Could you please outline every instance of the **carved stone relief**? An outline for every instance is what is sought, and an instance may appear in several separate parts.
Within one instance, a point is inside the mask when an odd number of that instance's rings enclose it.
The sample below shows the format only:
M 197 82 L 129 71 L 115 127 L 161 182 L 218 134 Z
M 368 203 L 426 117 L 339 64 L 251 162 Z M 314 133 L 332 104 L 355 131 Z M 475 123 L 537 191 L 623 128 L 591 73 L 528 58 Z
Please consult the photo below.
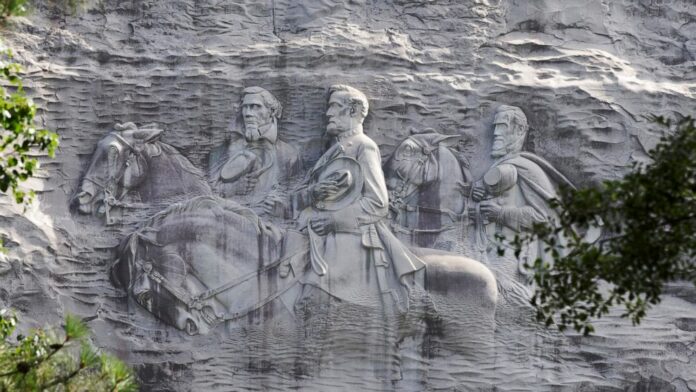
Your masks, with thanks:
M 390 232 L 387 220 L 389 200 L 377 144 L 363 133 L 362 123 L 369 110 L 368 100 L 362 92 L 349 86 L 337 85 L 330 88 L 327 116 L 327 134 L 336 139 L 307 175 L 307 181 L 299 186 L 283 205 L 292 207 L 289 215 L 297 218 L 295 227 L 281 227 L 263 220 L 253 211 L 235 202 L 211 196 L 200 196 L 173 205 L 155 215 L 122 241 L 113 275 L 115 283 L 129 292 L 139 304 L 162 320 L 191 334 L 206 333 L 221 323 L 233 322 L 267 306 L 275 306 L 292 314 L 312 286 L 341 301 L 390 312 L 407 313 L 415 290 L 424 294 L 424 287 L 457 296 L 463 292 L 472 295 L 481 308 L 493 312 L 497 296 L 494 277 L 475 261 L 454 254 L 439 258 L 437 253 L 419 250 L 419 257 Z M 240 150 L 212 171 L 222 176 L 241 167 L 246 150 Z M 255 104 L 248 92 L 266 90 L 245 89 L 245 113 L 265 108 L 261 99 Z M 147 165 L 136 171 L 141 178 L 154 178 L 158 174 L 145 171 Z M 86 175 L 83 184 L 95 183 L 91 169 Z M 276 212 L 274 200 L 266 205 L 268 212 Z M 265 172 L 253 170 L 244 175 L 263 176 Z M 134 164 L 124 163 L 125 171 L 131 170 Z M 444 274 L 449 276 L 445 279 L 431 279 Z M 256 119 L 249 114 L 248 125 Z M 173 167 L 174 172 L 180 172 L 182 167 Z M 238 166 L 224 168 L 231 162 Z M 94 195 L 88 188 L 83 193 Z
M 490 261 L 502 258 L 505 265 L 498 265 L 509 277 L 518 277 L 524 280 L 525 272 L 523 266 L 526 262 L 532 264 L 537 257 L 548 258 L 540 243 L 532 243 L 525 247 L 518 259 L 508 251 L 507 255 L 497 256 L 497 247 L 510 247 L 503 241 L 497 240 L 496 236 L 508 239 L 513 238 L 515 234 L 531 229 L 534 224 L 546 223 L 557 216 L 549 204 L 550 200 L 558 198 L 558 186 L 574 187 L 570 181 L 547 161 L 538 155 L 523 151 L 524 143 L 529 129 L 526 116 L 519 107 L 501 105 L 495 112 L 493 124 L 493 144 L 491 150 L 491 156 L 494 162 L 481 179 L 473 186 L 471 195 L 472 207 L 469 211 L 469 217 L 473 222 L 476 246 L 482 253 L 485 249 Z
M 280 184 L 286 183 L 288 179 L 297 175 L 302 165 L 298 150 L 281 139 L 278 126 L 282 113 L 282 105 L 271 93 L 260 87 L 244 88 L 241 106 L 242 129 L 233 129 L 230 133 L 230 140 L 211 152 L 209 160 L 209 176 L 216 192 L 225 198 L 246 196 L 258 203 L 269 197 L 274 197 L 279 191 Z
M 150 205 L 163 205 L 180 199 L 198 195 L 211 195 L 211 190 L 200 170 L 194 166 L 172 146 L 158 141 L 163 131 L 153 125 L 139 128 L 133 123 L 115 124 L 114 129 L 98 143 L 89 166 L 82 179 L 76 195 L 73 201 L 80 213 L 97 215 L 105 219 L 106 224 L 116 224 L 123 209 L 133 208 Z
M 38 191 L 37 205 L 25 213 L 0 201 L 0 233 L 9 252 L 0 259 L 0 304 L 16 308 L 31 327 L 57 323 L 66 311 L 88 319 L 97 344 L 134 364 L 145 391 L 304 390 L 486 390 L 696 390 L 693 368 L 696 294 L 691 286 L 675 284 L 644 324 L 635 328 L 615 314 L 598 321 L 596 337 L 561 334 L 536 324 L 528 300 L 531 287 L 514 256 L 498 257 L 495 235 L 524 232 L 530 222 L 548 217 L 547 200 L 567 178 L 580 187 L 619 177 L 635 162 L 643 162 L 661 132 L 641 117 L 645 112 L 671 116 L 693 110 L 693 7 L 682 1 L 661 1 L 659 14 L 642 12 L 646 2 L 539 2 L 291 0 L 219 2 L 146 0 L 135 2 L 87 2 L 73 15 L 64 15 L 37 0 L 34 12 L 0 33 L 27 70 L 26 85 L 40 108 L 39 123 L 61 134 L 61 151 L 54 159 L 42 158 L 41 173 L 30 186 Z M 329 94 L 327 87 L 340 82 L 358 88 L 348 94 Z
M 393 234 L 388 223 L 389 198 L 377 144 L 364 133 L 362 125 L 369 109 L 367 97 L 361 91 L 343 84 L 329 88 L 326 132 L 334 141 L 290 195 L 277 207 L 280 196 L 260 202 L 265 212 L 294 217 L 280 225 L 261 218 L 257 213 L 235 201 L 231 194 L 223 198 L 207 194 L 172 204 L 143 222 L 121 241 L 112 270 L 112 281 L 145 309 L 160 320 L 191 335 L 208 334 L 220 328 L 227 331 L 237 329 L 255 314 L 263 314 L 257 321 L 263 326 L 275 326 L 279 335 L 289 334 L 298 328 L 317 329 L 330 335 L 347 328 L 344 311 L 333 313 L 331 307 L 361 309 L 364 327 L 353 327 L 357 333 L 367 328 L 375 335 L 370 355 L 387 355 L 394 360 L 380 366 L 381 378 L 399 380 L 403 371 L 400 357 L 411 355 L 397 343 L 409 338 L 422 345 L 424 320 L 437 320 L 446 328 L 452 328 L 461 313 L 475 314 L 479 330 L 471 335 L 478 341 L 489 339 L 498 295 L 493 273 L 477 261 L 460 255 L 423 248 L 411 249 Z M 122 165 L 114 151 L 106 166 L 122 169 L 107 171 L 106 184 L 121 184 L 123 189 L 131 190 L 121 178 L 155 179 L 158 174 L 147 170 L 152 166 L 130 162 L 141 157 L 134 146 Z M 88 196 L 99 194 L 87 185 L 97 183 L 93 162 L 82 182 L 80 212 L 88 212 Z M 246 150 L 239 150 L 212 171 L 222 176 L 241 167 Z M 129 146 L 121 133 L 112 133 L 99 144 L 108 151 Z M 149 142 L 155 131 L 128 124 L 126 128 Z M 251 100 L 247 89 L 244 101 L 248 108 L 261 111 L 263 103 Z M 180 159 L 169 169 L 178 173 L 188 161 Z M 252 170 L 244 175 L 264 176 L 264 172 Z M 450 330 L 450 339 L 460 335 L 460 331 Z M 341 356 L 346 346 L 331 351 Z M 103 192 L 109 196 L 112 189 L 105 186 Z M 443 140 L 430 140 L 432 146 Z M 230 161 L 234 167 L 225 168 Z
M 263 329 L 273 327 L 287 342 L 272 347 L 295 350 L 315 343 L 299 343 L 291 337 L 298 328 L 321 331 L 322 336 L 336 336 L 348 314 L 359 309 L 364 328 L 375 334 L 368 355 L 393 357 L 394 361 L 376 366 L 384 380 L 401 380 L 408 352 L 398 343 L 406 339 L 423 346 L 425 335 L 419 332 L 436 322 L 450 342 L 490 345 L 499 287 L 503 290 L 501 318 L 512 309 L 524 312 L 529 293 L 521 263 L 542 254 L 535 244 L 524 251 L 522 262 L 508 255 L 498 256 L 498 235 L 509 237 L 555 216 L 548 202 L 556 196 L 558 184 L 573 185 L 545 159 L 522 150 L 528 130 L 527 117 L 519 107 L 499 105 L 493 117 L 492 164 L 478 180 L 471 173 L 470 135 L 444 134 L 433 129 L 415 130 L 397 145 L 382 169 L 380 147 L 362 129 L 370 108 L 364 92 L 346 85 L 333 85 L 328 91 L 325 135 L 331 142 L 312 167 L 302 175 L 298 150 L 277 137 L 282 105 L 269 91 L 259 87 L 245 88 L 241 98 L 242 130 L 233 130 L 231 139 L 209 154 L 208 185 L 202 172 L 172 146 L 158 140 L 164 131 L 155 125 L 116 124 L 113 131 L 100 140 L 73 200 L 77 213 L 97 215 L 107 225 L 121 225 L 124 234 L 111 269 L 112 282 L 157 319 L 190 335 L 205 335 L 236 330 L 251 319 Z M 463 314 L 476 315 L 465 336 L 456 328 Z M 137 221 L 121 219 L 137 208 L 145 208 L 147 219 Z M 333 355 L 345 355 L 346 345 L 331 348 Z

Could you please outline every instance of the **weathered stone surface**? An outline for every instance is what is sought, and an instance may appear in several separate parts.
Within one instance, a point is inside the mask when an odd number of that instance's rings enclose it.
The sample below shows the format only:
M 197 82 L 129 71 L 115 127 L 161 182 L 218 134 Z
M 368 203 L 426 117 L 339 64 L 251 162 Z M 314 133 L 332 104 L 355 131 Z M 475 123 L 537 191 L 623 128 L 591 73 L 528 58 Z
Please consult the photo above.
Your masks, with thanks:
M 131 200 L 137 208 L 116 209 L 113 225 L 102 218 L 80 214 L 74 201 L 100 142 L 120 123 L 131 122 L 144 129 L 162 130 L 158 142 L 169 147 L 202 173 L 208 172 L 210 152 L 226 143 L 230 131 L 240 120 L 243 88 L 259 85 L 273 94 L 284 107 L 277 134 L 300 152 L 304 175 L 326 150 L 327 87 L 340 82 L 362 90 L 371 102 L 364 133 L 379 145 L 384 163 L 411 133 L 457 135 L 457 140 L 421 135 L 450 158 L 444 165 L 469 162 L 460 179 L 477 181 L 490 169 L 494 111 L 502 104 L 521 108 L 531 126 L 524 149 L 544 158 L 579 187 L 623 175 L 633 162 L 641 162 L 661 134 L 643 115 L 691 113 L 696 93 L 696 4 L 683 0 L 565 1 L 333 0 L 145 1 L 124 2 L 90 1 L 73 16 L 41 3 L 30 17 L 17 20 L 1 34 L 28 70 L 27 89 L 42 110 L 40 122 L 61 134 L 61 149 L 56 159 L 44 160 L 42 174 L 29 184 L 39 191 L 38 203 L 25 214 L 3 198 L 0 217 L 10 252 L 0 262 L 0 301 L 19 309 L 27 326 L 57 321 L 66 310 L 89 318 L 98 343 L 136 366 L 146 390 L 261 390 L 300 388 L 304 390 L 696 390 L 695 351 L 696 290 L 688 284 L 675 283 L 641 326 L 634 327 L 616 315 L 599 321 L 596 336 L 589 338 L 550 332 L 530 321 L 531 310 L 524 306 L 525 285 L 498 273 L 501 299 L 493 321 L 483 308 L 461 306 L 476 299 L 432 292 L 432 300 L 444 320 L 423 311 L 399 345 L 399 366 L 387 355 L 388 328 L 365 308 L 346 303 L 302 310 L 307 322 L 295 330 L 270 321 L 268 310 L 251 314 L 241 323 L 193 337 L 157 319 L 112 284 L 109 275 L 119 242 L 162 206 L 159 202 Z M 467 254 L 471 240 L 459 235 L 427 245 Z M 437 194 L 437 205 L 452 194 Z M 435 228 L 445 221 L 425 222 Z M 320 293 L 314 302 L 326 302 Z

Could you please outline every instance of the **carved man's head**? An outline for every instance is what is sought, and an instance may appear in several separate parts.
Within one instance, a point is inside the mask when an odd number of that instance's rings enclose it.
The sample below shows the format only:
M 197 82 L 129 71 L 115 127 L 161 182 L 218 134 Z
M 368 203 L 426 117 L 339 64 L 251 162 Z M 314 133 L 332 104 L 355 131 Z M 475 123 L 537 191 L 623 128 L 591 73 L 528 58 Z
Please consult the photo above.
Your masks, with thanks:
M 513 106 L 502 105 L 496 111 L 494 119 L 494 137 L 491 155 L 494 158 L 502 157 L 508 154 L 521 151 L 523 146 L 528 129 L 528 125 L 526 116 L 520 108 Z
M 278 100 L 268 91 L 260 87 L 249 87 L 244 89 L 243 93 L 242 108 L 242 116 L 244 123 L 245 129 L 258 129 L 280 119 L 282 112 L 282 106 Z
M 352 87 L 344 85 L 335 85 L 330 87 L 328 107 L 326 114 L 328 122 L 327 127 L 327 134 L 335 136 L 345 132 L 351 131 L 361 126 L 369 110 L 369 104 L 367 98 L 364 93 Z

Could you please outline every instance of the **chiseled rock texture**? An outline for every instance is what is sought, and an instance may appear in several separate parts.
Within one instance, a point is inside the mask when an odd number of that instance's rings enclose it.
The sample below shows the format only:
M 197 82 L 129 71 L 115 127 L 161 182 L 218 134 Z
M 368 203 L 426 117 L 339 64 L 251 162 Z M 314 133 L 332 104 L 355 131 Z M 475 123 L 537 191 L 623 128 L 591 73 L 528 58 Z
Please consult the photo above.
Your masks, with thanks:
M 663 133 L 646 119 L 648 113 L 673 117 L 692 113 L 696 105 L 696 5 L 692 0 L 509 0 L 139 0 L 125 1 L 89 0 L 73 14 L 62 12 L 50 1 L 39 2 L 29 17 L 15 19 L 0 32 L 26 70 L 26 90 L 41 109 L 38 123 L 61 134 L 61 147 L 55 159 L 43 159 L 41 174 L 29 183 L 38 192 L 38 202 L 25 213 L 6 198 L 0 200 L 0 230 L 10 251 L 0 261 L 0 305 L 17 308 L 26 327 L 58 322 L 65 311 L 89 318 L 97 344 L 135 365 L 145 390 L 338 390 L 671 391 L 696 391 L 696 289 L 688 284 L 671 284 L 662 303 L 652 309 L 643 324 L 635 327 L 617 315 L 599 321 L 594 337 L 562 335 L 532 323 L 530 311 L 501 309 L 492 345 L 470 348 L 472 356 L 456 357 L 416 377 L 406 371 L 402 383 L 385 383 L 369 377 L 351 377 L 350 367 L 335 370 L 329 357 L 322 378 L 308 377 L 305 370 L 282 363 L 283 352 L 262 353 L 266 337 L 251 323 L 227 336 L 191 336 L 163 324 L 130 301 L 109 282 L 108 270 L 114 258 L 113 248 L 129 226 L 108 226 L 70 211 L 70 202 L 97 143 L 117 122 L 156 123 L 166 130 L 161 140 L 176 147 L 197 166 L 205 170 L 209 151 L 222 143 L 237 113 L 242 88 L 257 85 L 269 90 L 285 105 L 279 133 L 302 152 L 306 169 L 323 152 L 327 86 L 336 83 L 350 84 L 367 93 L 372 109 L 366 121 L 366 133 L 379 144 L 384 158 L 414 129 L 467 135 L 471 141 L 471 168 L 476 178 L 488 167 L 493 113 L 498 104 L 519 106 L 526 112 L 531 128 L 526 148 L 544 157 L 579 186 L 619 177 L 637 162 L 647 162 L 647 152 Z M 433 358 L 448 349 L 433 331 Z

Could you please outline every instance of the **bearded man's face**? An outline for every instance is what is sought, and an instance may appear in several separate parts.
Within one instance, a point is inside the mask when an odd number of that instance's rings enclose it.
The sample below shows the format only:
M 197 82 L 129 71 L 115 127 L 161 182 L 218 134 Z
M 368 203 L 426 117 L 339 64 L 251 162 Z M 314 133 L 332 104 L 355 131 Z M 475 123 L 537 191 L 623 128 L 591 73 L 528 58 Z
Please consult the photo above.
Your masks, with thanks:
M 248 94 L 244 96 L 242 104 L 242 114 L 244 125 L 246 130 L 256 130 L 272 122 L 272 114 L 270 109 L 266 105 L 261 95 L 262 94 Z

